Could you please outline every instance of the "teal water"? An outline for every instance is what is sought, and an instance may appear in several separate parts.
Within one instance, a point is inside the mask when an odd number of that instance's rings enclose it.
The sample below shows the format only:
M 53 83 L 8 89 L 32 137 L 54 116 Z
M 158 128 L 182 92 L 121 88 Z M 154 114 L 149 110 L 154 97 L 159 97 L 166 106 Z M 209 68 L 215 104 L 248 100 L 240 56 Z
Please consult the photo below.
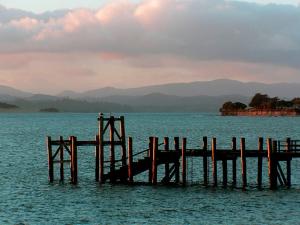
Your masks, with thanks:
M 0 224 L 300 224 L 300 163 L 297 159 L 292 161 L 293 172 L 292 177 L 293 187 L 289 190 L 271 191 L 267 189 L 259 190 L 255 189 L 256 171 L 256 160 L 248 161 L 249 187 L 246 192 L 239 189 L 205 188 L 200 184 L 196 184 L 184 188 L 180 187 L 122 186 L 112 186 L 108 184 L 101 186 L 94 182 L 94 148 L 79 148 L 79 184 L 75 188 L 66 181 L 64 185 L 58 182 L 48 184 L 47 163 L 47 155 L 45 145 L 45 138 L 48 134 L 54 137 L 75 135 L 80 140 L 93 139 L 97 131 L 97 114 L 0 114 Z M 258 136 L 282 139 L 289 137 L 300 140 L 300 117 L 268 117 L 262 118 L 240 117 L 221 117 L 216 114 L 125 114 L 127 135 L 134 138 L 134 152 L 147 148 L 147 141 L 149 136 L 187 137 L 189 147 L 200 147 L 202 136 L 217 137 L 219 147 L 230 147 L 231 136 L 246 137 L 246 148 L 256 148 Z M 197 159 L 188 161 L 189 170 L 188 179 L 191 183 L 198 183 L 202 182 L 201 162 Z M 267 167 L 264 163 L 264 182 L 267 186 Z M 145 176 L 141 175 L 135 179 L 144 180 Z M 69 172 L 66 168 L 66 179 Z

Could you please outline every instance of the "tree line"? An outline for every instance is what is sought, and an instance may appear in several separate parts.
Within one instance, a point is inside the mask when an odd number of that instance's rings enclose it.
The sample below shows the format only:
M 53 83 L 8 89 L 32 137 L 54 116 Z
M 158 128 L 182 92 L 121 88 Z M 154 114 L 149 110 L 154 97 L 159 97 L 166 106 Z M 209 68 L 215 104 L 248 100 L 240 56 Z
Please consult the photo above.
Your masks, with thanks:
M 298 97 L 291 100 L 284 100 L 277 97 L 270 97 L 266 94 L 256 93 L 252 98 L 248 106 L 246 104 L 239 102 L 233 102 L 229 101 L 224 103 L 220 111 L 235 111 L 244 110 L 249 107 L 249 108 L 253 108 L 261 110 L 272 110 L 279 109 L 292 108 L 296 108 L 300 107 L 300 98 Z

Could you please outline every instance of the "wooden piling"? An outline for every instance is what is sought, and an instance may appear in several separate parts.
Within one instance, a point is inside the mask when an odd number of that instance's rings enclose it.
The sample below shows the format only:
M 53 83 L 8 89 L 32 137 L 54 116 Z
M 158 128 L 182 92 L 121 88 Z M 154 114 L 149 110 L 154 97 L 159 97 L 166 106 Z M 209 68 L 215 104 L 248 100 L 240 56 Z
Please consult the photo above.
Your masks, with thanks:
M 77 184 L 78 182 L 78 173 L 77 156 L 77 138 L 73 136 L 71 138 L 71 170 L 72 172 L 71 179 L 72 177 L 71 182 L 73 184 Z
M 277 169 L 275 160 L 274 155 L 275 150 L 273 148 L 273 143 L 271 138 L 268 138 L 267 142 L 268 150 L 267 148 L 268 154 L 268 167 L 269 175 L 270 189 L 273 190 L 277 188 Z
M 223 187 L 226 188 L 227 186 L 227 173 L 228 175 L 227 170 L 227 160 L 226 158 L 222 160 L 222 164 L 223 174 Z
M 186 177 L 187 172 L 186 169 L 187 171 L 186 164 L 186 148 L 187 140 L 188 139 L 184 138 L 182 140 L 182 150 L 181 154 L 182 162 L 182 185 L 185 186 L 186 184 L 186 180 L 187 182 Z
M 104 138 L 104 120 L 103 115 L 101 112 L 99 119 L 99 143 L 98 141 L 99 147 L 99 182 L 103 184 L 105 182 L 104 177 L 104 144 L 103 146 Z
M 62 136 L 60 136 L 60 151 L 59 149 L 60 153 L 60 181 L 63 182 L 64 180 L 64 141 Z
M 54 170 L 53 159 L 52 150 L 51 137 L 48 136 L 47 139 L 47 143 L 48 159 L 48 177 L 50 183 L 51 181 L 51 184 L 54 180 Z
M 110 152 L 110 181 L 111 183 L 115 183 L 116 180 L 115 175 L 115 142 L 114 138 L 115 126 L 115 120 L 114 116 L 111 116 L 110 119 Z
M 237 177 L 236 173 L 237 174 L 236 170 L 237 166 L 236 161 L 237 159 L 234 153 L 233 156 L 234 154 L 232 161 L 232 184 L 235 188 L 237 181 Z M 232 151 L 233 153 L 237 151 L 236 138 L 237 137 L 233 137 L 232 140 Z
M 241 138 L 241 159 L 242 175 L 242 184 L 243 188 L 246 188 L 247 186 L 247 172 L 246 157 L 245 150 L 246 152 L 245 142 L 245 138 Z
M 133 183 L 133 173 L 132 169 L 133 159 L 133 144 L 132 137 L 129 137 L 128 140 L 128 179 L 129 183 Z
M 166 163 L 165 166 L 165 177 L 167 181 L 169 181 L 170 173 L 169 163 Z M 169 139 L 170 138 L 166 137 L 164 139 L 164 149 L 167 153 L 169 150 Z
M 211 149 L 212 151 L 212 165 L 213 181 L 213 186 L 215 186 L 215 188 L 218 184 L 217 175 L 217 157 L 216 142 L 216 138 L 213 138 L 212 141 Z
M 152 166 L 152 184 L 155 185 L 157 184 L 157 161 L 158 145 L 158 139 L 159 138 L 155 137 L 153 142 L 153 146 L 152 151 L 153 151 L 152 155 L 153 153 Z
M 287 177 L 287 187 L 290 187 L 291 185 L 291 158 L 287 159 L 286 165 Z M 286 152 L 290 152 L 291 150 L 291 140 L 292 139 L 288 138 L 286 140 Z
M 207 186 L 208 184 L 208 167 L 207 152 L 208 148 L 207 137 L 203 137 L 203 149 L 202 147 L 203 151 L 203 173 L 204 185 Z
M 257 180 L 258 188 L 261 188 L 262 186 L 262 170 L 263 156 L 262 158 L 263 150 L 263 139 L 261 136 L 258 140 L 258 169 Z
M 271 167 L 272 169 L 272 164 L 273 164 L 271 156 L 272 154 L 272 140 L 273 139 L 269 138 L 267 140 L 267 145 L 268 161 L 268 171 L 269 179 L 270 189 L 272 189 L 272 181 L 271 177 L 272 173 Z
M 122 166 L 125 166 L 126 164 L 126 157 L 127 159 L 126 152 L 126 143 L 125 126 L 125 121 L 124 116 L 121 116 L 120 119 L 120 129 L 121 133 L 120 131 L 122 146 L 121 144 L 122 154 Z
M 179 160 L 175 162 L 175 183 L 178 184 L 180 179 L 180 164 Z M 179 141 L 179 137 L 174 137 L 174 144 L 175 150 L 179 156 L 180 152 Z
M 70 157 L 70 165 L 69 163 L 70 167 L 70 180 L 72 184 L 73 176 L 73 170 L 72 165 L 73 167 L 72 162 L 72 136 L 69 137 L 69 141 L 70 145 L 69 143 Z
M 98 182 L 99 182 L 99 175 L 100 169 L 99 165 L 100 161 L 100 155 L 99 140 L 99 135 L 96 135 L 95 139 L 96 143 L 95 150 L 95 181 Z
M 149 174 L 148 179 L 149 183 L 152 183 L 152 169 L 153 153 L 153 147 L 154 137 L 149 137 L 149 148 L 148 155 L 150 163 L 149 168 L 150 168 L 149 170 Z
M 272 149 L 271 154 L 272 162 L 271 167 L 272 173 L 271 171 L 272 186 L 271 184 L 272 188 L 270 189 L 277 189 L 277 182 L 278 176 L 277 163 L 278 165 L 277 156 L 277 142 L 278 141 L 274 140 L 272 142 Z
M 71 158 L 70 163 L 70 179 L 72 184 L 74 179 L 73 175 L 74 177 L 74 171 L 73 173 L 74 169 L 74 165 L 73 160 L 74 162 L 73 157 L 73 136 L 71 136 L 69 137 L 70 145 L 70 153 L 71 151 L 70 160 Z

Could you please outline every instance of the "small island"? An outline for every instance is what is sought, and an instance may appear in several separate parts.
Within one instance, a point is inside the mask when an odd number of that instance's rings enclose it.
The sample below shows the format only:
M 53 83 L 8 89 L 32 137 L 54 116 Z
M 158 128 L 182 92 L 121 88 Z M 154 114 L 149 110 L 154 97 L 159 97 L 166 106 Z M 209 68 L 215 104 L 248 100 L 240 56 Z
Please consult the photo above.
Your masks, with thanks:
M 50 113 L 57 113 L 60 111 L 56 108 L 44 108 L 39 110 L 41 111 L 39 112 Z
M 220 110 L 222 116 L 296 116 L 300 115 L 300 98 L 295 98 L 290 101 L 280 99 L 277 97 L 272 98 L 265 94 L 257 93 L 252 99 L 248 106 L 246 104 L 239 102 L 232 103 L 231 101 L 225 102 Z
M 3 110 L 3 112 L 16 110 L 20 108 L 16 105 L 6 103 L 2 102 L 0 102 L 0 109 L 1 113 Z

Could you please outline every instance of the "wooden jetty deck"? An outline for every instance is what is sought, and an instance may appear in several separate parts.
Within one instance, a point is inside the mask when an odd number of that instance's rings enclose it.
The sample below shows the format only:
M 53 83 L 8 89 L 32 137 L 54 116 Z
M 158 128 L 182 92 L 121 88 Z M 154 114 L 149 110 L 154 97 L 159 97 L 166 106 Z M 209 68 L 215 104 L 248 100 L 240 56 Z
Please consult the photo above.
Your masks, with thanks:
M 257 158 L 257 187 L 261 189 L 263 178 L 263 160 L 267 160 L 268 166 L 269 185 L 270 189 L 277 189 L 278 185 L 287 187 L 291 187 L 291 161 L 295 158 L 300 158 L 300 141 L 287 138 L 284 141 L 274 140 L 270 138 L 266 139 L 267 146 L 264 150 L 264 138 L 258 138 L 257 149 L 246 149 L 246 142 L 245 138 L 240 138 L 240 145 L 237 147 L 237 139 L 233 136 L 231 148 L 227 149 L 221 149 L 217 147 L 217 138 L 212 138 L 210 144 L 207 137 L 203 137 L 202 142 L 202 148 L 187 149 L 187 138 L 174 137 L 173 142 L 173 149 L 170 148 L 170 138 L 166 136 L 161 144 L 157 137 L 149 137 L 149 148 L 140 152 L 133 154 L 133 138 L 129 137 L 126 141 L 125 130 L 125 120 L 122 116 L 118 118 L 111 116 L 107 118 L 101 113 L 99 117 L 99 133 L 95 136 L 94 140 L 85 141 L 77 140 L 77 137 L 71 136 L 67 141 L 61 136 L 57 141 L 48 136 L 47 139 L 49 181 L 54 182 L 54 164 L 59 164 L 60 176 L 60 181 L 64 181 L 64 168 L 65 164 L 70 164 L 70 179 L 72 184 L 78 184 L 78 164 L 77 155 L 78 147 L 85 146 L 93 146 L 95 149 L 95 180 L 104 185 L 108 180 L 110 183 L 133 184 L 135 176 L 148 171 L 148 179 L 147 183 L 154 185 L 159 183 L 166 184 L 187 185 L 187 174 L 189 173 L 187 165 L 187 159 L 197 157 L 202 159 L 203 186 L 218 186 L 218 162 L 222 163 L 222 186 L 226 188 L 230 182 L 235 188 L 237 184 L 237 161 L 240 160 L 242 188 L 248 187 L 247 174 L 247 158 Z M 158 181 L 158 166 L 164 165 L 164 174 Z M 229 160 L 231 167 L 231 180 L 229 183 L 228 174 L 228 164 Z M 120 159 L 116 159 L 116 150 L 120 151 Z M 210 174 L 209 173 L 211 166 L 212 182 L 209 181 Z M 109 154 L 109 160 L 105 161 L 106 155 L 104 154 Z M 108 140 L 106 140 L 106 134 L 110 134 Z M 284 168 L 281 164 L 285 164 Z

